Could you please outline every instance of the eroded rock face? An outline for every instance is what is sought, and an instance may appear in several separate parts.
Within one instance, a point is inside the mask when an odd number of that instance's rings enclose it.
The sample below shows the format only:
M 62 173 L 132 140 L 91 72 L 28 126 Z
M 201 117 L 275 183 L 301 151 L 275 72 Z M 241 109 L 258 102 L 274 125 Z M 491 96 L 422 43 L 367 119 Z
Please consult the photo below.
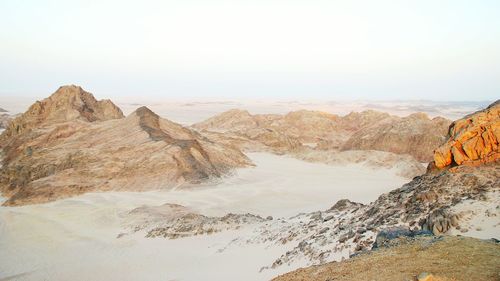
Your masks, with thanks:
M 3 166 L 0 172 L 0 190 L 8 199 L 4 205 L 19 205 L 46 202 L 93 191 L 126 190 L 138 191 L 164 188 L 197 183 L 216 179 L 231 172 L 235 168 L 251 165 L 250 161 L 240 150 L 210 141 L 189 129 L 177 124 L 161 118 L 146 107 L 141 107 L 126 118 L 119 118 L 122 112 L 107 102 L 101 104 L 78 88 L 71 87 L 61 89 L 43 103 L 38 102 L 17 120 L 20 130 L 14 125 L 0 137 L 5 140 L 1 147 L 4 153 Z
M 449 129 L 448 136 L 448 140 L 441 146 L 435 150 L 433 166 L 441 169 L 446 167 L 460 165 L 477 165 L 481 163 L 494 162 L 500 159 L 499 149 L 500 133 L 500 99 L 487 108 L 467 116 L 452 123 Z

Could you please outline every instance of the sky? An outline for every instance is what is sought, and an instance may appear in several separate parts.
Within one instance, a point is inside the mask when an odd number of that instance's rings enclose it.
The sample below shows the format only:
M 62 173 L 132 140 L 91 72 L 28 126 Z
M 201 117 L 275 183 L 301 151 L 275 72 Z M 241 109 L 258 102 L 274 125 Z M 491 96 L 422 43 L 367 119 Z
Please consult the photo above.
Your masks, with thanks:
M 77 84 L 101 98 L 200 99 L 214 98 L 247 99 L 255 98 L 348 100 L 353 99 L 386 100 L 416 99 L 465 101 L 496 100 L 500 95 L 500 1 L 423 0 L 413 1 L 390 0 L 364 1 L 277 0 L 221 1 L 217 0 L 141 1 L 45 1 L 1 0 L 0 5 L 0 98 L 19 96 L 42 98 L 55 91 L 60 85 Z

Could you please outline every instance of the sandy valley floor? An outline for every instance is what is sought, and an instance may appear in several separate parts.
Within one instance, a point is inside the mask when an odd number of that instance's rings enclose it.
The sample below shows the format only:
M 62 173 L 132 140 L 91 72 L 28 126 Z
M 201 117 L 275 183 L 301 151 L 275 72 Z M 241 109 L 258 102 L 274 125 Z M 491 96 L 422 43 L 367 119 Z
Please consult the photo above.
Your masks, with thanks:
M 302 212 L 326 209 L 342 198 L 366 203 L 375 199 L 382 193 L 400 186 L 408 180 L 395 176 L 391 170 L 374 170 L 359 165 L 345 166 L 332 166 L 304 162 L 293 158 L 262 153 L 253 153 L 249 155 L 257 166 L 253 168 L 239 170 L 237 174 L 216 185 L 184 190 L 145 192 L 95 193 L 45 204 L 20 207 L 0 207 L 0 280 L 43 280 L 267 280 L 278 274 L 294 269 L 284 266 L 274 270 L 258 271 L 263 266 L 269 265 L 277 257 L 286 251 L 288 246 L 274 246 L 259 244 L 228 247 L 233 239 L 252 231 L 252 225 L 240 229 L 209 235 L 170 240 L 162 238 L 145 238 L 142 234 L 130 235 L 117 239 L 123 223 L 123 213 L 141 205 L 160 205 L 166 203 L 177 203 L 191 208 L 205 215 L 221 216 L 229 212 L 238 213 L 249 212 L 263 216 L 286 217 Z

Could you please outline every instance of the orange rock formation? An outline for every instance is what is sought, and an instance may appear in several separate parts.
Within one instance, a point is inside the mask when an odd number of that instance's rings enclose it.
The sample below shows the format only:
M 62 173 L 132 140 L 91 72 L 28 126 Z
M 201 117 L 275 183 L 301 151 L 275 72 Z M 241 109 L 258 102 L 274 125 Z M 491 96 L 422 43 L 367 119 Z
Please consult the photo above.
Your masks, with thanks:
M 430 164 L 441 169 L 449 166 L 464 165 L 476 165 L 480 163 L 485 163 L 497 161 L 500 157 L 499 149 L 500 133 L 500 100 L 497 100 L 487 108 L 467 116 L 452 123 L 449 129 L 448 141 L 434 151 L 434 162 Z

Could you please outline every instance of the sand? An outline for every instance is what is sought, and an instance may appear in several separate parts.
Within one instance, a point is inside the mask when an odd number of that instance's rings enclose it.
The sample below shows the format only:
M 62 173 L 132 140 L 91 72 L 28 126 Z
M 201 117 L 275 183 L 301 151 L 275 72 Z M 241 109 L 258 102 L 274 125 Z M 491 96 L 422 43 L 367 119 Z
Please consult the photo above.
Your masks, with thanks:
M 251 153 L 250 157 L 258 167 L 238 170 L 234 176 L 224 179 L 222 183 L 184 190 L 178 189 L 173 191 L 93 193 L 45 204 L 17 207 L 0 207 L 0 279 L 12 277 L 16 280 L 268 280 L 274 276 L 292 270 L 302 264 L 296 264 L 292 267 L 283 266 L 275 270 L 267 270 L 259 273 L 260 268 L 271 263 L 292 245 L 271 246 L 267 244 L 253 244 L 227 248 L 231 241 L 252 231 L 252 225 L 237 230 L 208 235 L 171 240 L 160 238 L 146 238 L 140 233 L 116 239 L 124 222 L 120 214 L 142 205 L 159 205 L 165 203 L 177 203 L 191 208 L 205 215 L 223 215 L 229 212 L 242 213 L 249 212 L 265 216 L 286 217 L 302 212 L 326 209 L 342 198 L 367 203 L 375 199 L 382 193 L 401 186 L 406 180 L 393 174 L 391 170 L 376 170 L 358 165 L 336 166 L 304 162 L 287 156 L 279 156 L 263 153 Z

